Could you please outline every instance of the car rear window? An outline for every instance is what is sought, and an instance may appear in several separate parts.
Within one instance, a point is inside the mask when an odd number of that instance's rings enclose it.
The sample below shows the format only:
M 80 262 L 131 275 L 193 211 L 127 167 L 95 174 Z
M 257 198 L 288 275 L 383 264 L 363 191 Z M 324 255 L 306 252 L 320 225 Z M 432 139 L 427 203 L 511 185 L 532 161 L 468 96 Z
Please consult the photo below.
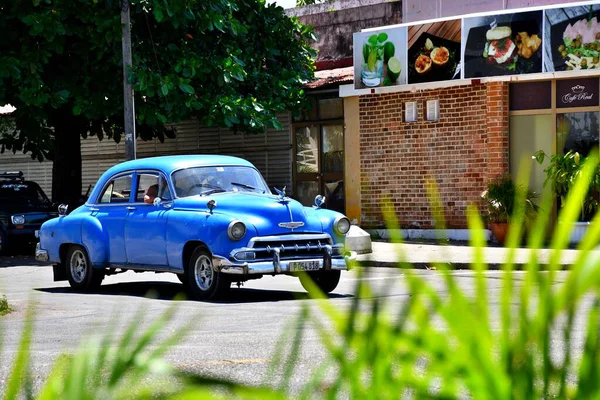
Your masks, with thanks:
M 48 201 L 47 197 L 45 195 L 37 185 L 25 182 L 12 182 L 8 183 L 0 183 L 0 203 L 12 203 L 25 200 L 30 202 L 34 201 L 40 203 Z

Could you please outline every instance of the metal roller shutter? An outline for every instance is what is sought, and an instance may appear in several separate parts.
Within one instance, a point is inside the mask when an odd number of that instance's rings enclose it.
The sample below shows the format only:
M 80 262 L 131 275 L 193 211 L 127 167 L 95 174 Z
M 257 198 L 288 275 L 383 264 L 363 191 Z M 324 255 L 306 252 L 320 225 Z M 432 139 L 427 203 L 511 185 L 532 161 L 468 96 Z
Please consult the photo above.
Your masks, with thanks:
M 185 121 L 177 125 L 177 137 L 173 139 L 166 138 L 163 144 L 156 139 L 149 141 L 137 140 L 137 158 L 177 154 L 218 154 L 238 156 L 249 160 L 260 170 L 271 188 L 287 186 L 289 194 L 292 187 L 290 113 L 280 113 L 278 117 L 283 126 L 282 130 L 269 129 L 266 134 L 254 134 L 234 133 L 227 129 L 212 127 L 202 127 L 197 120 Z M 101 174 L 112 166 L 125 160 L 124 142 L 117 144 L 111 139 L 99 141 L 96 136 L 81 140 L 82 164 L 82 191 L 85 193 L 89 185 L 94 185 Z M 51 194 L 52 178 L 52 161 L 40 162 L 33 160 L 27 155 L 6 152 L 0 155 L 0 171 L 21 170 L 27 178 L 36 181 L 47 194 Z
M 29 155 L 17 152 L 16 155 L 9 151 L 4 151 L 6 152 L 0 155 L 0 172 L 13 171 L 22 171 L 26 180 L 36 181 L 49 198 L 51 196 L 52 178 L 52 162 L 47 160 L 42 162 L 36 160 L 32 160 Z

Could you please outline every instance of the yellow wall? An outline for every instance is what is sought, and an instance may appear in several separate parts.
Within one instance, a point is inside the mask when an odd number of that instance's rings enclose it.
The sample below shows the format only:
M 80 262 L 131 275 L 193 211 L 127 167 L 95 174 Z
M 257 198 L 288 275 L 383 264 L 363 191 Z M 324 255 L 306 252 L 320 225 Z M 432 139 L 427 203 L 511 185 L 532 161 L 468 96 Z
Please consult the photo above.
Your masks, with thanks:
M 345 161 L 345 188 L 346 214 L 351 221 L 355 221 L 360 224 L 361 207 L 360 206 L 360 149 L 359 102 L 359 96 L 354 97 L 348 97 L 344 98 L 344 105 L 345 141 L 344 145 Z

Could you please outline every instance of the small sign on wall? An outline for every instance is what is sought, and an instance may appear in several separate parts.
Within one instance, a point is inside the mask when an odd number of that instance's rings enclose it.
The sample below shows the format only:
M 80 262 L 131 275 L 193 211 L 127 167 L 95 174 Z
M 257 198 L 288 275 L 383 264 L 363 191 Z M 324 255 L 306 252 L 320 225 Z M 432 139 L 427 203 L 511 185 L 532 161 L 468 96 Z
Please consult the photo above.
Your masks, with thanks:
M 405 122 L 416 122 L 418 117 L 417 102 L 406 102 L 405 105 Z
M 435 121 L 439 120 L 439 99 L 435 99 L 431 100 L 427 100 L 426 105 L 426 119 L 429 121 Z
M 556 83 L 556 108 L 581 107 L 594 107 L 599 105 L 599 82 L 598 78 L 580 78 L 582 79 L 559 80 Z

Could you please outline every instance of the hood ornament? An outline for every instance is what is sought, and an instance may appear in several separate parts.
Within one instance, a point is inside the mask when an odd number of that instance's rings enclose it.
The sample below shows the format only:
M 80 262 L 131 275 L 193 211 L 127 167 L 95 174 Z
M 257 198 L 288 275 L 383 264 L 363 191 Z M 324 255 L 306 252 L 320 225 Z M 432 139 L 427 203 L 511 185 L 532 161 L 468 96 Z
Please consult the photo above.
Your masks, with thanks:
M 278 201 L 284 203 L 289 201 L 285 194 L 286 186 L 284 186 L 282 190 L 280 190 L 275 187 L 274 188 L 279 197 Z
M 280 227 L 285 228 L 292 229 L 292 230 L 303 226 L 305 225 L 304 222 L 298 221 L 299 222 L 291 221 L 289 222 L 282 222 L 277 225 Z

